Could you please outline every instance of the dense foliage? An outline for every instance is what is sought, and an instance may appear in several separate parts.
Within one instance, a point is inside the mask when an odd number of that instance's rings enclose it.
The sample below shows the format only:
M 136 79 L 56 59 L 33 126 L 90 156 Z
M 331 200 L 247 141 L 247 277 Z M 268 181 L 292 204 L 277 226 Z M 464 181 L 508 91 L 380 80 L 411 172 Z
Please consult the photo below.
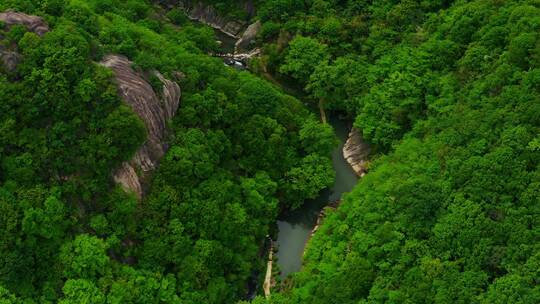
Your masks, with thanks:
M 10 8 L 45 17 L 52 30 L 41 38 L 21 27 L 1 28 L 2 47 L 18 51 L 23 59 L 15 72 L 2 71 L 0 78 L 0 303 L 233 303 L 246 294 L 246 283 L 255 269 L 264 267 L 263 242 L 280 209 L 297 207 L 333 182 L 333 174 L 328 155 L 336 143 L 330 126 L 320 123 L 297 100 L 280 92 L 276 87 L 248 73 L 227 69 L 220 60 L 204 55 L 218 49 L 211 29 L 192 25 L 178 8 L 167 12 L 142 0 L 3 0 L 0 11 Z M 253 303 L 540 303 L 540 5 L 537 0 L 412 1 L 380 1 L 286 0 L 250 1 L 204 1 L 231 18 L 246 19 L 245 3 L 254 3 L 262 26 L 258 39 L 264 55 L 250 63 L 254 71 L 304 89 L 307 99 L 320 107 L 347 115 L 372 145 L 375 154 L 368 173 L 334 211 L 330 210 L 306 249 L 303 269 L 275 289 L 270 299 L 256 298 Z M 147 184 L 147 195 L 142 202 L 113 184 L 110 171 L 131 157 L 145 139 L 145 126 L 118 97 L 111 72 L 95 64 L 107 53 L 121 53 L 135 62 L 136 71 L 158 70 L 173 80 L 177 71 L 184 72 L 182 105 L 171 124 L 170 149 Z M 175 1 L 154 1 L 164 6 Z
M 266 55 L 258 62 L 268 70 L 296 79 L 315 100 L 323 99 L 326 108 L 347 112 L 381 155 L 371 165 L 370 172 L 344 200 L 338 209 L 330 213 L 309 244 L 302 271 L 294 276 L 281 293 L 272 296 L 273 303 L 540 303 L 539 273 L 540 243 L 540 146 L 540 3 L 536 1 L 313 1 L 275 0 L 263 2 L 259 15 L 264 22 L 261 35 Z
M 260 256 L 264 240 L 280 209 L 297 207 L 334 181 L 328 153 L 336 143 L 331 128 L 322 124 L 297 100 L 282 93 L 273 86 L 247 73 L 240 73 L 224 66 L 221 60 L 204 55 L 217 47 L 212 29 L 186 23 L 142 0 L 81 1 L 77 0 L 9 1 L 0 3 L 0 11 L 11 9 L 44 17 L 52 30 L 40 37 L 21 26 L 1 27 L 2 47 L 19 53 L 21 61 L 13 73 L 3 68 L 0 82 L 0 303 L 231 303 L 245 295 L 249 276 L 264 263 Z M 134 68 L 142 75 L 156 68 L 168 78 L 180 81 L 183 95 L 180 108 L 170 127 L 169 149 L 158 169 L 146 183 L 147 193 L 142 202 L 113 184 L 111 174 L 122 162 L 130 159 L 146 137 L 145 125 L 118 96 L 113 73 L 97 64 L 106 53 L 123 54 L 134 62 Z M 150 77 L 149 82 L 157 89 L 161 85 Z

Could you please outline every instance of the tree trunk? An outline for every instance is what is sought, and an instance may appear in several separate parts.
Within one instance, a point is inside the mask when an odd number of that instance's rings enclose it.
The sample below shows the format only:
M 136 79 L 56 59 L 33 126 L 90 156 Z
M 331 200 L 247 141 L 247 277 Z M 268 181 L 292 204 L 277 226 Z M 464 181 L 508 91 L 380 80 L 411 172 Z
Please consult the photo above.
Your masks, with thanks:
M 318 107 L 319 105 L 320 115 L 322 123 L 326 124 L 327 123 L 326 114 L 324 108 L 324 100 L 325 99 L 321 98 L 319 100 Z

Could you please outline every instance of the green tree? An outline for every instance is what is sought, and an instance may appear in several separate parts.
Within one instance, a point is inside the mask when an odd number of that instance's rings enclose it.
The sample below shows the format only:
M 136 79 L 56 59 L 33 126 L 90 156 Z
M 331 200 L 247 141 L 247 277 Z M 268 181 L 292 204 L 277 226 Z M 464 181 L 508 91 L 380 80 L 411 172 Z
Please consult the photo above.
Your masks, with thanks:
M 97 304 L 106 303 L 106 297 L 100 289 L 91 281 L 83 279 L 71 279 L 67 280 L 62 289 L 64 296 L 59 303 L 64 304 L 81 304 L 85 303 L 92 304 Z
M 77 236 L 74 240 L 64 245 L 61 250 L 60 259 L 64 268 L 64 275 L 69 278 L 94 279 L 98 276 L 107 273 L 110 261 L 106 253 L 108 246 L 106 242 L 94 236 L 91 236 L 87 234 L 82 234 Z
M 327 46 L 312 38 L 300 36 L 296 36 L 290 43 L 285 58 L 284 63 L 280 68 L 280 72 L 291 75 L 294 78 L 304 84 L 309 80 L 310 76 L 315 70 L 317 66 L 322 65 L 328 62 L 330 56 L 327 50 Z
M 58 239 L 63 237 L 67 219 L 65 218 L 66 214 L 66 210 L 63 202 L 52 196 L 45 200 L 43 208 L 30 208 L 26 210 L 22 222 L 22 227 L 24 232 L 30 235 L 35 235 L 43 237 L 47 239 Z
M 16 296 L 9 292 L 10 291 L 4 288 L 5 287 L 0 286 L 0 303 L 3 304 L 15 304 L 22 303 Z
M 286 189 L 291 200 L 290 205 L 292 209 L 298 208 L 303 202 L 303 198 L 307 198 L 312 199 L 316 197 L 321 190 L 332 185 L 334 181 L 335 175 L 331 164 L 328 160 L 328 157 L 324 157 L 317 154 L 311 154 L 302 160 L 300 166 L 292 168 L 290 171 L 286 173 Z
M 314 119 L 308 119 L 303 125 L 299 133 L 303 148 L 308 153 L 320 153 L 320 155 L 330 155 L 334 148 L 338 145 L 338 141 L 335 135 L 332 127 L 328 124 L 323 124 L 319 123 Z

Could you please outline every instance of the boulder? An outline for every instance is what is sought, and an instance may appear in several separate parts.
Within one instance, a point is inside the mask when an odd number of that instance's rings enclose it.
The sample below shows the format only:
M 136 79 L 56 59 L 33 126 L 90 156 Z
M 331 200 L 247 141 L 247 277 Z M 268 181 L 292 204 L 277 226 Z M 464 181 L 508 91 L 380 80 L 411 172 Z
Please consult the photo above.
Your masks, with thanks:
M 367 158 L 370 152 L 370 147 L 368 143 L 363 140 L 362 133 L 361 131 L 353 127 L 350 132 L 347 140 L 343 148 L 343 155 L 346 160 L 350 165 L 356 174 L 361 177 L 367 172 Z
M 256 22 L 248 26 L 248 27 L 244 32 L 241 38 L 236 42 L 235 46 L 236 52 L 248 50 L 254 44 L 256 37 L 259 32 L 261 28 L 261 23 L 260 21 L 256 21 Z
M 0 48 L 0 57 L 6 70 L 10 72 L 13 72 L 16 68 L 21 59 L 21 55 L 17 52 L 13 51 L 4 50 Z
M 162 91 L 158 95 L 146 79 L 131 68 L 132 62 L 122 55 L 107 55 L 100 64 L 113 70 L 118 87 L 119 95 L 124 101 L 144 122 L 147 132 L 147 140 L 137 151 L 131 160 L 124 163 L 113 175 L 114 180 L 122 186 L 125 190 L 134 192 L 139 198 L 143 196 L 144 192 L 142 181 L 147 174 L 158 166 L 160 160 L 168 149 L 167 140 L 167 121 L 173 117 L 178 109 L 181 92 L 179 85 L 167 79 L 157 71 L 153 72 L 163 84 Z
M 8 10 L 4 12 L 0 13 L 0 21 L 9 27 L 15 25 L 22 25 L 26 27 L 30 31 L 40 36 L 42 36 L 50 30 L 46 22 L 41 17 L 29 15 Z

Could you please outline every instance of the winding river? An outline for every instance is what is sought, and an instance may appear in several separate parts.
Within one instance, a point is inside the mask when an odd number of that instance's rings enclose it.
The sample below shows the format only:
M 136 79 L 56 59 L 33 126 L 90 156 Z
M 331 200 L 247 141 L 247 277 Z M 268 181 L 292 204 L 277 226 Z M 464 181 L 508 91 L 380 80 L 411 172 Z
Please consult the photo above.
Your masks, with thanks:
M 334 184 L 331 188 L 322 191 L 316 199 L 306 201 L 302 207 L 296 210 L 283 213 L 278 218 L 277 224 L 279 231 L 275 243 L 278 247 L 277 258 L 277 264 L 281 272 L 280 276 L 283 280 L 290 274 L 299 271 L 302 265 L 303 255 L 304 249 L 316 224 L 319 215 L 322 209 L 330 203 L 340 200 L 342 195 L 346 192 L 350 191 L 357 183 L 358 177 L 344 158 L 342 150 L 344 144 L 348 137 L 350 126 L 344 121 L 339 119 L 330 113 L 328 122 L 332 125 L 337 136 L 340 142 L 332 153 L 332 161 L 336 176 Z M 216 37 L 221 44 L 220 48 L 223 53 L 232 53 L 234 49 L 235 39 L 215 29 Z M 224 59 L 226 64 L 241 69 L 245 68 L 240 62 Z M 252 298 L 255 294 L 258 284 L 251 282 L 248 298 Z M 282 89 L 286 92 L 294 95 L 295 89 L 286 87 L 286 84 L 281 84 Z
M 299 209 L 283 214 L 279 217 L 277 222 L 279 230 L 278 236 L 276 242 L 278 246 L 277 259 L 277 264 L 281 272 L 281 279 L 285 278 L 289 274 L 300 270 L 302 263 L 302 258 L 305 246 L 317 221 L 320 212 L 329 202 L 333 202 L 341 199 L 342 194 L 351 190 L 356 185 L 358 178 L 343 156 L 342 149 L 344 144 L 348 137 L 349 129 L 345 122 L 336 118 L 331 115 L 329 121 L 341 143 L 335 148 L 332 154 L 332 161 L 336 176 L 334 184 L 331 188 L 322 191 L 316 199 L 308 201 Z

